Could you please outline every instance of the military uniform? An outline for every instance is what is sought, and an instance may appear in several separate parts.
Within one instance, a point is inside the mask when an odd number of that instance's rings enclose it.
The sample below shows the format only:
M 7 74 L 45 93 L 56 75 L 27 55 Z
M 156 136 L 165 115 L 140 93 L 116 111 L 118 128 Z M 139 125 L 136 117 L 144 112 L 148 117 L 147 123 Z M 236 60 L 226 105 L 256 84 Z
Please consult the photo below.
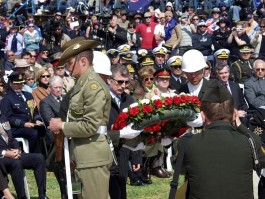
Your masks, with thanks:
M 69 112 L 68 116 L 69 122 L 64 123 L 62 131 L 66 137 L 72 137 L 71 146 L 71 153 L 76 163 L 76 178 L 83 183 L 81 198 L 89 199 L 89 198 L 93 199 L 97 198 L 108 199 L 108 188 L 107 193 L 105 188 L 108 187 L 109 177 L 109 172 L 108 170 L 112 162 L 112 155 L 108 143 L 104 134 L 106 131 L 106 126 L 109 118 L 111 98 L 106 86 L 102 80 L 94 71 L 92 67 L 91 67 L 78 79 L 70 98 Z M 103 131 L 99 133 L 99 129 L 103 129 Z
M 234 77 L 235 82 L 240 83 L 244 83 L 245 79 L 246 80 L 252 75 L 253 69 L 252 67 L 254 62 L 252 59 L 245 61 L 239 59 L 231 65 L 232 71 L 231 71 Z

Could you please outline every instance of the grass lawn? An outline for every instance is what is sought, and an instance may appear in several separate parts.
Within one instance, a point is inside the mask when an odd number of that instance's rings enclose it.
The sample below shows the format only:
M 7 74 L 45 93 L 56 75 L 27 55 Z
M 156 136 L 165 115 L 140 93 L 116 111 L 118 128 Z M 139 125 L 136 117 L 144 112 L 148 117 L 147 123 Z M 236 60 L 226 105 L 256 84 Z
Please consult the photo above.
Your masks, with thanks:
M 172 179 L 160 179 L 152 176 L 153 184 L 144 186 L 134 187 L 136 186 L 131 186 L 127 183 L 127 193 L 128 199 L 166 199 L 168 196 L 169 191 L 170 187 L 170 183 Z M 60 199 L 60 192 L 58 184 L 53 173 L 51 172 L 47 172 L 47 196 L 51 199 Z M 34 176 L 32 171 L 27 171 L 26 173 L 29 186 L 31 199 L 36 199 L 38 198 L 37 187 L 36 185 Z M 13 187 L 11 178 L 9 178 L 10 180 L 10 187 L 13 194 L 15 194 L 15 192 Z M 181 177 L 180 182 L 181 185 L 183 182 L 183 177 Z

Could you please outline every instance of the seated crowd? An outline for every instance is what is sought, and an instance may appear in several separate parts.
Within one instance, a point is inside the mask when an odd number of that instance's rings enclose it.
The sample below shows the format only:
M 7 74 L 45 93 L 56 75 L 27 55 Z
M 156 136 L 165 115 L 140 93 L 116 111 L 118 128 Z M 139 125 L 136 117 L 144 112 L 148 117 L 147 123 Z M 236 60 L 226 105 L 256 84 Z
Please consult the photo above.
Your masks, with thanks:
M 110 67 L 103 72 L 95 72 L 105 75 L 109 71 L 110 76 L 104 80 L 108 86 L 112 100 L 108 131 L 111 131 L 111 127 L 119 113 L 137 100 L 159 96 L 165 93 L 169 95 L 185 92 L 197 96 L 201 100 L 209 79 L 216 79 L 227 88 L 233 97 L 241 122 L 263 138 L 262 132 L 258 130 L 263 124 L 253 125 L 253 119 L 257 110 L 262 111 L 265 106 L 265 19 L 265 10 L 259 9 L 261 5 L 265 4 L 263 0 L 257 8 L 255 15 L 248 12 L 242 22 L 236 12 L 238 5 L 234 5 L 230 7 L 224 3 L 212 8 L 210 12 L 197 12 L 192 5 L 181 13 L 174 11 L 173 5 L 170 1 L 162 8 L 158 9 L 157 5 L 151 6 L 143 14 L 135 13 L 129 16 L 125 9 L 115 9 L 106 26 L 98 15 L 88 16 L 83 21 L 73 9 L 69 10 L 65 17 L 59 12 L 55 13 L 53 17 L 42 23 L 41 29 L 35 22 L 34 16 L 27 16 L 23 26 L 16 26 L 3 15 L 0 22 L 0 46 L 6 50 L 1 52 L 0 69 L 0 107 L 1 113 L 0 124 L 0 164 L 7 168 L 3 173 L 10 173 L 13 181 L 18 198 L 26 198 L 25 194 L 23 176 L 23 169 L 33 169 L 38 188 L 39 198 L 46 198 L 46 179 L 45 160 L 55 146 L 54 173 L 59 184 L 62 198 L 67 198 L 63 156 L 63 135 L 52 132 L 48 129 L 51 118 L 61 117 L 65 122 L 68 105 L 68 100 L 75 81 L 64 65 L 60 67 L 59 60 L 62 52 L 69 47 L 66 42 L 80 41 L 86 39 L 91 39 L 100 41 L 102 45 L 97 46 L 96 51 L 104 51 L 108 59 L 105 63 L 103 54 L 98 57 L 94 53 L 94 66 Z M 110 191 L 111 198 L 126 198 L 126 181 L 129 176 L 131 185 L 136 186 L 152 184 L 151 175 L 161 178 L 172 178 L 172 173 L 165 168 L 165 156 L 173 141 L 167 140 L 160 143 L 146 145 L 145 150 L 130 150 L 131 143 L 116 144 L 113 138 L 114 150 L 120 165 L 111 166 Z M 26 138 L 29 142 L 29 154 L 22 153 L 15 138 Z M 121 130 L 119 139 L 129 139 L 137 137 L 139 133 L 129 137 Z M 6 198 L 12 198 L 6 185 L 1 187 Z

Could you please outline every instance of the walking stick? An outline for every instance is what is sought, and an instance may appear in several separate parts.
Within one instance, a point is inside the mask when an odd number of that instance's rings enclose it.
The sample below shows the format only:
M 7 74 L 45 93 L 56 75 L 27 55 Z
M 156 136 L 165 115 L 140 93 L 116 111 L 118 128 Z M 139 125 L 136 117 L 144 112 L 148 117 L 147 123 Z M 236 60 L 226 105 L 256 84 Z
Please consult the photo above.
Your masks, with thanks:
M 65 161 L 66 175 L 67 187 L 67 191 L 68 199 L 73 199 L 72 186 L 71 177 L 70 160 L 69 150 L 68 139 L 66 136 L 64 139 L 64 157 Z

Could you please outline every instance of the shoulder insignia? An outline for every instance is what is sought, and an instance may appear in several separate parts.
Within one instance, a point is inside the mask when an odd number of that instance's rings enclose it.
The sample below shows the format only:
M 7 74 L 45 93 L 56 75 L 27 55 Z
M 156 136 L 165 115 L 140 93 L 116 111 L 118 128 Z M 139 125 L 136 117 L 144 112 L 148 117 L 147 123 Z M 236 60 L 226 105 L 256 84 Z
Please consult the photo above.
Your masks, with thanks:
M 96 90 L 98 88 L 97 84 L 94 83 L 90 85 L 90 87 L 92 90 Z
M 261 127 L 257 127 L 254 129 L 254 133 L 259 136 L 263 133 L 263 129 Z

